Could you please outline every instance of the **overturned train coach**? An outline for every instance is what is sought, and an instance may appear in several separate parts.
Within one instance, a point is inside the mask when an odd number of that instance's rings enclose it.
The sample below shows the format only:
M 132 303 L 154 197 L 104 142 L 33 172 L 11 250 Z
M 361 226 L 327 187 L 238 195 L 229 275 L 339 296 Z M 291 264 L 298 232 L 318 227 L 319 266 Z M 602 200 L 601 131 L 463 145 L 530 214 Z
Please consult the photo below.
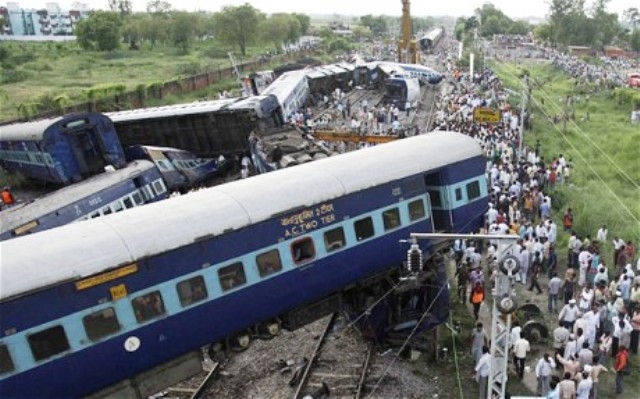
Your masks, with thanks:
M 276 334 L 281 325 L 291 329 L 346 306 L 352 312 L 365 312 L 368 295 L 382 295 L 384 283 L 396 277 L 407 257 L 408 244 L 399 242 L 413 232 L 449 231 L 468 232 L 479 229 L 488 203 L 482 150 L 472 138 L 454 132 L 434 132 L 230 183 L 89 221 L 66 226 L 0 243 L 2 258 L 0 288 L 0 391 L 3 397 L 77 397 L 93 393 L 102 396 L 148 395 L 200 369 L 201 347 L 243 349 L 253 336 Z M 422 303 L 425 309 L 437 309 L 428 319 L 431 326 L 445 321 L 447 312 L 447 283 L 442 270 L 426 270 L 432 275 L 426 291 L 416 290 L 423 298 L 410 304 Z M 434 250 L 432 241 L 419 242 L 426 257 Z
M 107 116 L 99 113 L 86 113 L 22 123 L 0 126 L 0 164 L 9 171 L 39 180 L 65 185 L 77 182 L 104 171 L 105 166 L 110 165 L 119 169 L 126 165 L 125 155 L 112 122 Z

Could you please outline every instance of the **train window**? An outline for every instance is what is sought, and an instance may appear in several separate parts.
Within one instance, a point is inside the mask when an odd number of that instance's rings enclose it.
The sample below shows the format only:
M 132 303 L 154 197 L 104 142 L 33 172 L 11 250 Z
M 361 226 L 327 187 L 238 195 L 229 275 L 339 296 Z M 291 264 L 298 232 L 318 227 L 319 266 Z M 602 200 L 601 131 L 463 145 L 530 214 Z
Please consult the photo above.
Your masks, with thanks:
M 480 197 L 480 186 L 478 181 L 474 181 L 474 182 L 469 183 L 466 185 L 467 193 L 468 200 L 470 201 Z
M 138 191 L 134 193 L 133 193 L 132 197 L 133 201 L 136 205 L 136 206 L 144 204 L 144 200 L 142 194 Z
M 111 204 L 111 208 L 112 208 L 114 212 L 119 212 L 123 210 L 124 210 L 123 206 L 119 200 L 117 200 L 112 203 Z
M 100 213 L 98 212 L 94 212 L 96 213 L 92 213 L 90 216 L 91 219 L 96 218 L 100 216 Z
M 221 287 L 223 291 L 227 291 L 231 289 L 246 284 L 246 277 L 242 263 L 239 262 L 219 269 L 218 274 L 220 282 Z
M 315 248 L 312 238 L 307 237 L 300 240 L 296 241 L 291 245 L 291 249 L 293 257 L 295 263 L 298 264 L 304 263 L 314 259 L 316 255 Z
M 360 241 L 372 237 L 375 233 L 372 218 L 368 217 L 363 219 L 357 220 L 354 224 L 356 236 L 357 240 Z
M 166 165 L 165 161 L 161 160 L 159 160 L 158 159 L 157 164 L 159 168 L 160 169 L 164 171 L 171 169 Z
M 107 206 L 102 208 L 102 213 L 103 215 L 107 215 L 112 213 L 112 211 L 109 206 Z
M 400 213 L 398 208 L 394 208 L 383 212 L 382 217 L 383 215 L 383 222 L 385 231 L 393 229 L 401 225 L 400 217 Z
M 462 200 L 462 192 L 461 188 L 456 188 L 455 191 L 455 197 L 456 201 L 458 201 Z
M 181 282 L 177 284 L 177 289 L 180 301 L 182 306 L 185 307 L 198 302 L 202 301 L 208 297 L 208 293 L 205 284 L 203 276 L 197 276 L 190 279 Z
M 259 273 L 261 277 L 265 277 L 276 272 L 280 271 L 282 268 L 281 260 L 277 249 L 275 249 L 261 254 L 256 257 L 256 262 L 258 267 Z
M 425 211 L 424 204 L 423 200 L 420 199 L 409 203 L 409 212 L 410 220 L 413 221 L 424 217 L 425 215 Z
M 339 227 L 328 231 L 324 233 L 325 249 L 326 247 L 327 252 L 331 252 L 341 248 L 345 246 L 346 242 L 343 228 Z
M 92 341 L 96 341 L 102 338 L 120 331 L 120 327 L 114 308 L 110 307 L 105 309 L 95 312 L 84 317 L 83 322 L 88 338 Z
M 166 186 L 165 188 L 164 184 L 161 179 L 157 179 L 159 180 L 156 180 L 152 183 L 154 191 L 156 195 L 160 195 L 164 193 L 166 190 Z
M 55 355 L 66 351 L 70 349 L 69 343 L 67 339 L 66 335 L 62 326 L 56 326 L 28 336 L 28 341 L 35 360 L 37 361 L 46 359 Z
M 165 313 L 164 305 L 159 291 L 155 291 L 148 294 L 133 299 L 131 303 L 134 310 L 137 321 L 141 323 L 159 316 Z
M 430 202 L 433 207 L 441 207 L 442 203 L 440 193 L 441 192 L 437 189 L 429 189 L 428 191 Z
M 15 367 L 12 360 L 6 345 L 0 345 L 0 375 L 14 371 Z
M 123 200 L 124 207 L 127 209 L 133 208 L 135 205 L 133 202 L 133 201 L 129 195 L 127 198 L 126 196 Z

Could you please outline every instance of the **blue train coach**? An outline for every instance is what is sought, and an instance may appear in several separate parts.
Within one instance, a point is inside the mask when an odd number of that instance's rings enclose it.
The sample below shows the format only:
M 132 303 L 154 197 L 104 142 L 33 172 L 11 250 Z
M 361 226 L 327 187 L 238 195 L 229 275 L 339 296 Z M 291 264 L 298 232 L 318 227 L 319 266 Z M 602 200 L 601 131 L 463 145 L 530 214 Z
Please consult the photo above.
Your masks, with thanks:
M 72 115 L 37 121 L 0 126 L 0 161 L 5 169 L 39 180 L 60 184 L 68 184 L 79 181 L 104 171 L 105 166 L 110 165 L 118 169 L 126 165 L 125 155 L 111 120 L 105 115 L 98 113 Z
M 406 262 L 408 245 L 398 242 L 413 233 L 437 231 L 470 232 L 479 230 L 488 204 L 483 151 L 469 136 L 450 132 L 434 132 L 245 179 L 89 221 L 1 242 L 0 318 L 0 391 L 3 397 L 74 397 L 105 392 L 122 397 L 132 392 L 147 396 L 173 382 L 172 365 L 183 371 L 187 357 L 198 359 L 204 346 L 218 347 L 222 343 L 235 347 L 246 345 L 251 331 L 278 331 L 260 328 L 280 323 L 290 329 L 340 308 L 345 302 L 384 280 Z M 402 304 L 422 303 L 437 316 L 423 318 L 434 323 L 446 322 L 448 298 L 446 276 L 422 285 L 414 292 L 427 293 L 418 300 L 398 301 Z M 438 198 L 438 211 L 447 215 L 446 221 L 434 217 L 431 200 Z M 350 310 L 364 312 L 366 300 L 354 300 Z M 433 242 L 419 242 L 426 256 L 433 251 Z M 156 385 L 150 381 L 156 370 L 163 370 Z
M 168 191 L 160 173 L 153 163 L 145 160 L 131 162 L 126 167 L 110 172 L 105 172 L 82 181 L 62 188 L 35 200 L 6 209 L 0 212 L 0 240 L 4 240 L 49 229 L 73 222 L 88 219 L 119 212 L 148 203 L 168 198 Z

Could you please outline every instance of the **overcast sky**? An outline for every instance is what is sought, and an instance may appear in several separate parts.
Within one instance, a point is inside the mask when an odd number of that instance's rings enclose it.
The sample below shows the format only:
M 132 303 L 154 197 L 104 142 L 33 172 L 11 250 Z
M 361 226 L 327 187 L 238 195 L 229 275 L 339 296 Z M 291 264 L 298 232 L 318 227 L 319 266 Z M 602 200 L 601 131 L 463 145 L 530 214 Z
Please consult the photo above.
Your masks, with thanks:
M 191 11 L 201 10 L 218 11 L 225 5 L 240 5 L 248 2 L 261 11 L 266 13 L 281 12 L 298 12 L 308 14 L 331 14 L 364 15 L 368 14 L 379 15 L 401 15 L 402 8 L 400 0 L 248 0 L 169 0 L 175 9 Z M 411 5 L 411 11 L 413 16 L 471 15 L 474 9 L 479 7 L 486 1 L 480 0 L 412 0 Z M 493 0 L 492 3 L 510 17 L 515 18 L 532 16 L 543 17 L 547 14 L 549 9 L 547 0 Z M 639 0 L 611 0 L 608 7 L 609 11 L 619 13 L 631 7 L 639 7 Z M 55 2 L 51 0 L 23 0 L 18 2 L 22 8 L 43 8 L 47 2 Z M 108 0 L 86 0 L 78 2 L 88 4 L 92 9 L 106 9 L 108 5 Z M 134 11 L 142 11 L 146 9 L 147 0 L 132 0 Z M 69 9 L 74 0 L 62 0 L 57 2 L 63 9 Z M 587 8 L 594 0 L 586 0 Z M 0 4 L 6 4 L 6 1 L 0 1 Z

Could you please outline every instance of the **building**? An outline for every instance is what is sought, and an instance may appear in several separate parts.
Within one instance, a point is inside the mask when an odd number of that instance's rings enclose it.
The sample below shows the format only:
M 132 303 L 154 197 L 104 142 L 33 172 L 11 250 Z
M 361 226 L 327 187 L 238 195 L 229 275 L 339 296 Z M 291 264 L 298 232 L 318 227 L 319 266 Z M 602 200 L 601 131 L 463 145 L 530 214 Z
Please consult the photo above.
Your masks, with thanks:
M 0 7 L 0 14 L 4 21 L 1 34 L 15 36 L 72 36 L 77 22 L 89 16 L 89 5 L 83 4 L 77 10 L 63 11 L 57 3 L 46 3 L 46 8 L 38 9 L 21 9 L 18 2 L 8 2 L 6 7 Z

